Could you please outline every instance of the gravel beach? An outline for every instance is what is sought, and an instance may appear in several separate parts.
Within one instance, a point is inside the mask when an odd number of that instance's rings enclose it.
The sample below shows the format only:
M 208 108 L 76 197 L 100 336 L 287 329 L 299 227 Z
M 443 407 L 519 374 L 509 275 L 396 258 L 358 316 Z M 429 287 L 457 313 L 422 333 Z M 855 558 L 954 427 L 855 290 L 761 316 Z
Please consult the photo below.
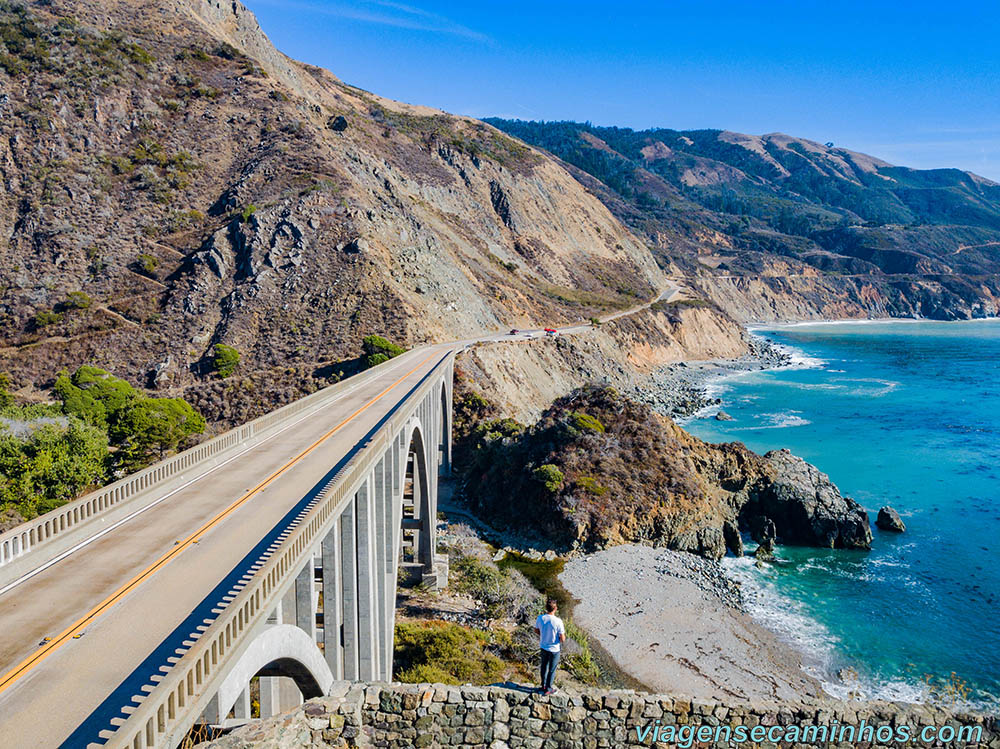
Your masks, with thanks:
M 649 379 L 629 393 L 631 397 L 646 403 L 656 411 L 677 420 L 688 418 L 705 408 L 719 405 L 720 401 L 709 394 L 708 386 L 713 380 L 733 374 L 789 366 L 792 362 L 790 354 L 779 347 L 758 336 L 752 336 L 749 341 L 751 350 L 747 355 L 734 359 L 680 362 L 666 366 L 651 375 Z
M 728 578 L 718 564 L 691 554 L 635 545 L 623 545 L 568 561 L 559 580 L 578 602 L 573 609 L 574 620 L 600 642 L 621 669 L 654 690 L 697 699 L 770 699 L 793 701 L 825 695 L 818 682 L 801 671 L 798 655 L 744 612 L 739 586 Z

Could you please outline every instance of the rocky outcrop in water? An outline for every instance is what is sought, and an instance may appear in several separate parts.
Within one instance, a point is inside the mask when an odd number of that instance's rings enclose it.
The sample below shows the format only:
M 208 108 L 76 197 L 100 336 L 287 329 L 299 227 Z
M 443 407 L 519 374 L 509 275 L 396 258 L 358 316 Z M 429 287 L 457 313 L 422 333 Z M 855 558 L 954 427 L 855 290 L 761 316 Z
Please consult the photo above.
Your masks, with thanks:
M 843 497 L 827 475 L 802 459 L 783 449 L 766 453 L 764 459 L 775 471 L 773 479 L 760 487 L 740 512 L 748 517 L 763 516 L 773 522 L 778 538 L 789 543 L 832 548 L 870 548 L 872 537 L 867 514 L 859 504 L 850 498 Z
M 885 506 L 880 509 L 876 520 L 876 524 L 881 530 L 900 533 L 904 532 L 906 528 L 898 512 L 890 506 Z

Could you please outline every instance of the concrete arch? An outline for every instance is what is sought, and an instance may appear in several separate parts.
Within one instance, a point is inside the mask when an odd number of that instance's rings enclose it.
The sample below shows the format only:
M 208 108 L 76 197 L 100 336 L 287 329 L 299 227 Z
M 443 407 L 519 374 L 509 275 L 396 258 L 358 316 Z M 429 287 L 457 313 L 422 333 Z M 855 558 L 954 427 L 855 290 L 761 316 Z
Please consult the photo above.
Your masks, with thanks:
M 305 699 L 321 696 L 327 693 L 335 680 L 329 666 L 312 638 L 303 629 L 291 624 L 269 625 L 254 639 L 228 672 L 216 695 L 220 718 L 227 715 L 254 676 L 284 676 L 292 678 Z
M 405 487 L 405 480 L 412 456 L 412 471 L 411 475 L 414 506 L 414 519 L 419 521 L 417 549 L 417 559 L 429 572 L 433 565 L 433 531 L 436 518 L 436 503 L 431 492 L 437 488 L 432 483 L 429 468 L 430 463 L 424 429 L 418 419 L 414 419 L 408 431 L 403 457 L 403 480 L 400 485 Z

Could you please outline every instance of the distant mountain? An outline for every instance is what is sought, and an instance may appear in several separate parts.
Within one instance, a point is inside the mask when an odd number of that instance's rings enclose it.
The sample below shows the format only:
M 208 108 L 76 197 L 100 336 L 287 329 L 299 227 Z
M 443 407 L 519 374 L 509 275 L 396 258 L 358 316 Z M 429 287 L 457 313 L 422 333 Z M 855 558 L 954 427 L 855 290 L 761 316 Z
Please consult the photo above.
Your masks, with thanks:
M 873 314 L 911 315 L 946 318 L 996 315 L 1000 248 L 1000 184 L 958 169 L 918 170 L 895 166 L 871 156 L 778 133 L 758 136 L 719 130 L 635 130 L 569 122 L 530 122 L 489 118 L 487 123 L 532 145 L 543 148 L 576 169 L 576 176 L 633 228 L 646 236 L 665 258 L 712 287 L 723 276 L 784 279 L 812 276 L 821 296 L 841 292 Z M 729 310 L 743 318 L 791 316 L 786 312 L 765 309 L 748 301 Z M 812 299 L 822 309 L 829 301 Z

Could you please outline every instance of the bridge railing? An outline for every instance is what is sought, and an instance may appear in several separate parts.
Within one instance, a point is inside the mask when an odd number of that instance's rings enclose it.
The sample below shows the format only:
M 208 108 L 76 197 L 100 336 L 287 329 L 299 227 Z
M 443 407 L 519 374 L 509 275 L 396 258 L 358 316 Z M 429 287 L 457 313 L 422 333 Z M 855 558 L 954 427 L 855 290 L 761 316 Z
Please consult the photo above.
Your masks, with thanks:
M 431 376 L 402 402 L 396 412 L 370 441 L 321 489 L 313 505 L 268 559 L 227 605 L 214 621 L 200 634 L 192 632 L 190 647 L 162 676 L 156 685 L 112 735 L 105 746 L 115 749 L 147 749 L 178 746 L 203 711 L 226 675 L 225 661 L 231 654 L 240 652 L 247 645 L 256 628 L 263 625 L 278 602 L 281 592 L 308 561 L 332 523 L 424 398 L 436 391 L 440 381 L 436 376 Z M 433 369 L 435 375 L 450 366 L 453 355 L 446 355 Z
M 412 351 L 357 375 L 324 388 L 137 472 L 0 534 L 0 587 L 58 556 L 93 533 L 95 521 L 106 527 L 151 504 L 165 491 L 197 478 L 214 465 L 260 441 L 307 412 L 315 410 L 398 363 L 402 357 L 412 358 Z

